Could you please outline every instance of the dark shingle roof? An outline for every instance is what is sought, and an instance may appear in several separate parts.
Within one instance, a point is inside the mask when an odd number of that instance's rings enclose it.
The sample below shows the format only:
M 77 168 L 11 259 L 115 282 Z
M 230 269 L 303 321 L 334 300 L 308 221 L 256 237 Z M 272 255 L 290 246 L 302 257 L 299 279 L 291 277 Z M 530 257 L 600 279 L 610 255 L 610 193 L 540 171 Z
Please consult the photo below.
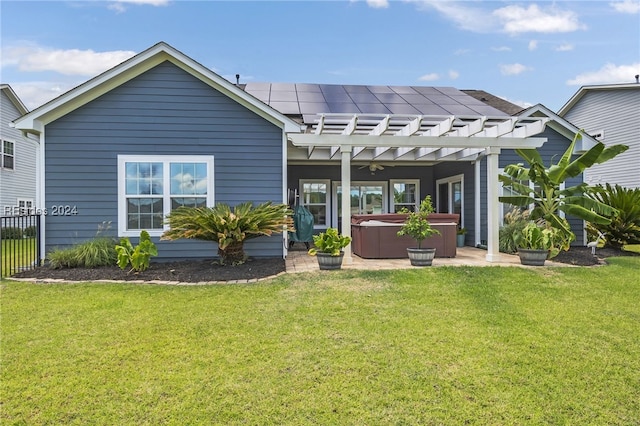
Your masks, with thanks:
M 525 109 L 521 106 L 512 103 L 506 100 L 481 90 L 460 90 L 463 92 L 482 102 L 507 114 L 513 116 L 517 115 Z

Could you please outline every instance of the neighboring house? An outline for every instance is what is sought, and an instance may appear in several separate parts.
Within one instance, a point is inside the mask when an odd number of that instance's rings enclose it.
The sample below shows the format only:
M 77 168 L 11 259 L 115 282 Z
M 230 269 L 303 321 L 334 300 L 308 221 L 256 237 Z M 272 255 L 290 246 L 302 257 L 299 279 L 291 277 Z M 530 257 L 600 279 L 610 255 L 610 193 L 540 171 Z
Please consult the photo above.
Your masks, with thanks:
M 627 151 L 603 164 L 593 166 L 585 172 L 585 181 L 591 185 L 608 183 L 621 185 L 630 188 L 640 188 L 640 84 L 636 83 L 586 86 L 582 87 L 559 111 L 558 115 L 571 122 L 607 145 L 623 144 L 630 147 Z
M 27 109 L 9 85 L 0 83 L 0 216 L 10 216 L 32 212 L 36 201 L 37 140 L 33 136 L 25 137 L 22 131 L 11 127 L 12 121 L 27 113 Z
M 301 201 L 314 215 L 316 230 L 338 227 L 349 236 L 351 214 L 395 212 L 403 207 L 415 208 L 426 195 L 432 195 L 440 212 L 461 213 L 462 225 L 469 230 L 467 244 L 488 244 L 487 260 L 498 260 L 497 240 L 500 217 L 498 169 L 515 160 L 514 148 L 538 148 L 545 159 L 564 151 L 573 138 L 573 127 L 543 107 L 528 115 L 514 117 L 454 88 L 266 83 L 233 84 L 163 42 L 130 59 L 15 121 L 15 127 L 39 136 L 45 159 L 40 183 L 45 190 L 39 207 L 48 209 L 44 230 L 46 251 L 92 237 L 101 223 L 111 221 L 119 236 L 137 236 L 142 228 L 148 230 L 159 245 L 160 258 L 210 258 L 216 255 L 214 244 L 195 241 L 157 242 L 164 229 L 163 217 L 178 205 L 197 206 L 224 202 L 233 205 L 245 201 L 287 202 L 289 190 L 297 190 Z M 249 240 L 245 250 L 252 256 L 286 256 L 285 236 Z

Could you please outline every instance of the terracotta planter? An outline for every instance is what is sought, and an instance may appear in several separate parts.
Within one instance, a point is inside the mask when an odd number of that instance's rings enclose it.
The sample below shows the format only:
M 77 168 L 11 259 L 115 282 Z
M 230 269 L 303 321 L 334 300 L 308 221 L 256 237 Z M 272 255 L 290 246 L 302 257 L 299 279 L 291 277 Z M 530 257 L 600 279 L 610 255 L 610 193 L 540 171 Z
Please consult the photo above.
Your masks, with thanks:
M 316 255 L 318 262 L 320 270 L 336 270 L 341 269 L 343 258 L 345 253 L 341 251 L 339 256 L 334 256 L 328 253 L 318 252 Z
M 549 253 L 549 250 L 526 249 L 518 248 L 518 253 L 522 265 L 535 266 L 544 266 L 544 265 Z
M 431 266 L 436 252 L 436 248 L 407 248 L 408 257 L 412 266 Z

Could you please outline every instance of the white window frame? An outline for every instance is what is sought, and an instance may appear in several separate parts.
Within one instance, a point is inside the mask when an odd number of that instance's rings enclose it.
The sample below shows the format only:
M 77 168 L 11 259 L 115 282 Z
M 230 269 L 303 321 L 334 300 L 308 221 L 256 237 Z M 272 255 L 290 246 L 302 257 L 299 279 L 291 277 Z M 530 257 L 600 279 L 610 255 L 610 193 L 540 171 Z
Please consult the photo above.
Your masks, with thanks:
M 436 211 L 440 211 L 441 200 L 440 185 L 445 184 L 448 186 L 447 191 L 449 197 L 446 201 L 446 207 L 448 212 L 451 213 L 453 209 L 452 187 L 454 183 L 460 182 L 461 188 L 461 207 L 459 225 L 461 228 L 465 228 L 465 221 L 464 214 L 465 208 L 464 185 L 464 174 L 459 174 L 436 180 Z
M 171 212 L 170 174 L 170 163 L 207 163 L 207 187 L 206 204 L 208 208 L 214 206 L 214 182 L 214 156 L 196 155 L 118 155 L 118 235 L 122 237 L 136 237 L 140 235 L 140 230 L 127 230 L 127 222 L 126 168 L 124 163 L 131 162 L 152 162 L 163 163 L 163 194 L 156 198 L 163 198 L 163 215 L 164 217 Z M 151 236 L 157 237 L 163 235 L 161 234 L 170 228 L 165 223 L 162 230 L 158 229 L 147 230 Z
M 381 213 L 387 213 L 389 204 L 388 201 L 389 195 L 389 181 L 352 181 L 350 186 L 382 186 L 382 202 Z M 337 228 L 341 217 L 338 211 L 338 187 L 342 186 L 341 181 L 332 181 L 332 197 L 333 202 L 332 213 L 332 226 Z
M 324 205 L 325 209 L 325 224 L 314 224 L 314 229 L 325 230 L 331 226 L 331 205 L 330 201 L 332 197 L 331 194 L 331 181 L 328 179 L 301 179 L 299 182 L 299 201 L 301 205 L 308 209 L 310 205 L 319 206 Z M 304 186 L 306 184 L 320 184 L 325 185 L 326 191 L 324 204 L 320 203 L 310 203 L 305 199 Z
M 10 171 L 15 171 L 16 167 L 16 145 L 15 141 L 4 139 L 0 140 L 0 168 Z M 5 155 L 10 156 L 13 161 L 12 168 L 5 167 Z M 13 154 L 5 154 L 5 143 L 9 143 L 12 144 L 13 150 Z
M 395 184 L 411 184 L 415 185 L 416 189 L 415 211 L 417 211 L 419 208 L 421 200 L 420 197 L 420 179 L 391 179 L 389 182 L 389 212 L 395 212 L 395 205 L 394 194 L 393 190 Z M 403 205 L 407 203 L 402 203 Z
M 17 198 L 16 201 L 16 207 L 18 207 L 21 215 L 29 215 L 33 213 L 34 211 L 35 204 L 33 199 L 27 198 Z

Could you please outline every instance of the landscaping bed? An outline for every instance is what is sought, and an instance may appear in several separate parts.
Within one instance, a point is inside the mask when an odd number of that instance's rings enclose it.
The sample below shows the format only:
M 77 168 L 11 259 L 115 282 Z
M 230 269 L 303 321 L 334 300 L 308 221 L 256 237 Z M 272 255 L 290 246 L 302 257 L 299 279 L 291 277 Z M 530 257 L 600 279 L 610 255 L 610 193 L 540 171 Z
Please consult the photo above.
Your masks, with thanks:
M 45 266 L 13 275 L 17 278 L 57 279 L 75 281 L 96 281 L 105 280 L 128 281 L 174 281 L 195 283 L 200 282 L 233 281 L 242 281 L 258 279 L 273 276 L 285 271 L 285 261 L 280 258 L 249 258 L 244 264 L 236 265 L 221 265 L 211 260 L 191 260 L 171 262 L 152 262 L 148 270 L 141 272 L 128 272 L 128 268 L 123 270 L 116 266 L 112 266 L 93 268 L 73 268 L 55 269 Z

